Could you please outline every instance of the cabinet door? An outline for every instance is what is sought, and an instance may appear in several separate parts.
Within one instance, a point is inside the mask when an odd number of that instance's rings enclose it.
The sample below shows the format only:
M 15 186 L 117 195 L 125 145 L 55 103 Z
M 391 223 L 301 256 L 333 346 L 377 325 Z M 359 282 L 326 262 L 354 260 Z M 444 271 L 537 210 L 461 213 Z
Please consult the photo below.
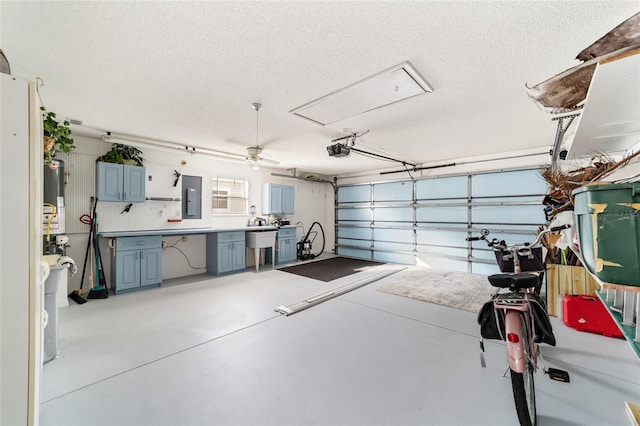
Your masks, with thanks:
M 233 243 L 219 243 L 217 249 L 217 274 L 233 271 Z
M 297 255 L 296 252 L 296 242 L 294 238 L 279 238 L 278 242 L 278 246 L 277 261 L 278 264 L 285 263 L 295 260 Z
M 123 200 L 131 202 L 145 202 L 145 181 L 146 177 L 145 168 L 136 166 L 123 165 Z
M 282 213 L 282 185 L 279 185 L 267 183 L 263 185 L 263 214 L 278 214 Z
M 123 176 L 122 165 L 110 163 L 98 162 L 96 172 L 96 192 L 99 201 L 122 201 Z
M 294 186 L 282 186 L 282 212 L 286 214 L 294 214 Z
M 296 243 L 295 238 L 288 238 L 284 241 L 286 241 L 285 250 L 285 258 L 282 260 L 289 261 L 293 261 L 295 260 L 297 256 Z
M 116 290 L 120 291 L 138 287 L 140 286 L 140 250 L 132 250 L 130 251 L 118 251 L 116 255 Z
M 232 242 L 233 260 L 233 270 L 236 271 L 245 269 L 245 265 L 246 261 L 245 257 L 246 255 L 246 244 L 242 242 Z
M 155 249 L 146 249 L 140 251 L 140 285 L 142 286 L 161 283 L 162 279 L 162 267 L 161 265 L 162 251 L 160 247 Z

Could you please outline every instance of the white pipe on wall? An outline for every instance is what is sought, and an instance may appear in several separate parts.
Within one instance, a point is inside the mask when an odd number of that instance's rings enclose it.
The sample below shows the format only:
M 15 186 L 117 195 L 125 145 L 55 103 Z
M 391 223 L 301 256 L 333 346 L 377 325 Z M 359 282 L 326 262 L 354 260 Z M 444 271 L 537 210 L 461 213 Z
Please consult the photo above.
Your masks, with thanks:
M 216 150 L 192 145 L 157 140 L 135 136 L 111 133 L 103 136 L 104 142 L 110 142 L 139 145 L 154 149 L 162 148 L 166 149 L 175 150 L 192 155 L 203 155 L 213 157 L 217 159 L 226 160 L 244 161 L 246 157 L 245 155 Z

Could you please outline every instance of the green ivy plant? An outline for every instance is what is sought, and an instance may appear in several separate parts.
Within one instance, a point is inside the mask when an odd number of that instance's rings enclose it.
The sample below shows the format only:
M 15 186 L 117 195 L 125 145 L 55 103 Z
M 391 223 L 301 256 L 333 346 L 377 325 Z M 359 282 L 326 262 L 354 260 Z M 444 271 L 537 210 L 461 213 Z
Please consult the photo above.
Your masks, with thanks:
M 74 140 L 70 137 L 71 133 L 69 121 L 64 120 L 62 124 L 56 119 L 56 114 L 50 111 L 47 112 L 44 106 L 40 107 L 43 114 L 43 128 L 44 136 L 53 139 L 54 143 L 44 152 L 44 161 L 47 165 L 51 164 L 53 158 L 58 150 L 68 154 L 75 149 Z
M 142 156 L 142 151 L 134 147 L 117 143 L 111 145 L 111 150 L 96 159 L 96 161 L 120 164 L 125 164 L 125 160 L 129 160 L 138 166 L 143 166 L 144 159 Z

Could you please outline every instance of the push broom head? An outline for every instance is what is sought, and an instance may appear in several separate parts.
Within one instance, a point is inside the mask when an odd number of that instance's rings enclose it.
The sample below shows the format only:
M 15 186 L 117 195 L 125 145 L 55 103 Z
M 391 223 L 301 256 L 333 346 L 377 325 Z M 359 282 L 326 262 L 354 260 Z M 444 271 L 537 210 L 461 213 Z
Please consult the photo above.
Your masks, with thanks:
M 82 304 L 86 303 L 87 300 L 81 295 L 80 291 L 76 290 L 73 290 L 68 296 L 70 299 L 78 304 Z
M 91 288 L 87 296 L 88 299 L 104 299 L 108 298 L 108 290 L 104 287 L 99 285 L 92 288 Z

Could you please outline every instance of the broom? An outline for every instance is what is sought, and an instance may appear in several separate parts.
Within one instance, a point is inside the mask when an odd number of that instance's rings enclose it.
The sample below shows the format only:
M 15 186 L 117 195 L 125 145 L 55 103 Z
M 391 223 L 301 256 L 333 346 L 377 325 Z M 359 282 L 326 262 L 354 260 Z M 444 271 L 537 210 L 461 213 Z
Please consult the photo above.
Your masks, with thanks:
M 86 248 L 83 267 L 82 274 L 80 282 L 80 287 L 78 290 L 74 290 L 67 296 L 72 300 L 78 304 L 83 304 L 88 300 L 83 297 L 83 291 L 82 289 L 85 277 L 87 263 L 89 256 L 89 252 L 91 245 L 92 239 L 93 227 L 90 219 L 88 224 L 91 226 Z M 90 199 L 90 206 L 89 213 L 93 215 L 94 205 L 94 198 L 93 195 Z M 83 215 L 80 220 L 84 223 L 83 218 L 87 215 Z
M 91 230 L 89 236 L 85 254 L 85 258 L 80 283 L 80 287 L 78 290 L 74 290 L 68 294 L 68 298 L 69 298 L 78 304 L 84 304 L 87 300 L 82 296 L 83 291 L 82 288 L 84 281 L 87 263 L 91 241 Z
M 99 255 L 98 227 L 97 220 L 97 214 L 94 207 L 93 220 L 92 219 L 93 227 L 93 244 L 91 252 L 93 265 L 90 273 L 91 281 L 95 284 L 90 290 L 87 299 L 104 299 L 108 298 L 108 291 L 105 286 L 101 285 L 100 281 Z M 93 275 L 95 267 L 95 279 Z

